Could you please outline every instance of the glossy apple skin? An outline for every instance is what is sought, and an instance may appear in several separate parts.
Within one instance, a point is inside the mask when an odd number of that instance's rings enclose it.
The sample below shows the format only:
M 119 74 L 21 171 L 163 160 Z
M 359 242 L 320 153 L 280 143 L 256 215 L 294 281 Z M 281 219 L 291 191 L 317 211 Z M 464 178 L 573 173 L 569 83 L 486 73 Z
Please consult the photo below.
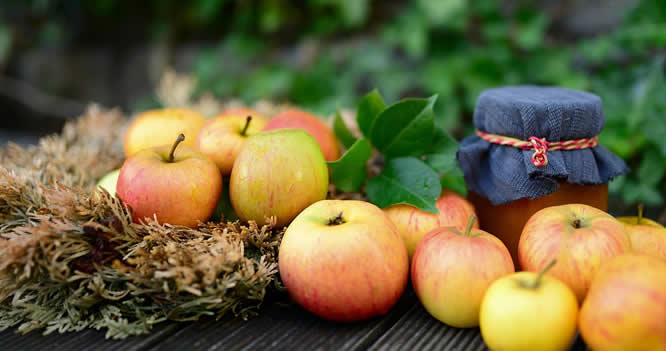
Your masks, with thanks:
M 502 242 L 494 236 L 479 229 L 472 229 L 469 236 L 463 235 L 463 228 L 441 227 L 428 233 L 419 243 L 412 259 L 411 270 L 412 285 L 420 301 L 431 315 L 445 324 L 456 327 L 465 328 L 478 326 L 481 301 L 489 285 L 498 278 L 514 273 L 514 266 L 509 252 Z
M 265 131 L 288 128 L 294 128 L 304 130 L 314 137 L 323 152 L 326 161 L 336 161 L 340 156 L 340 152 L 335 134 L 332 131 L 321 119 L 305 111 L 294 109 L 289 109 L 275 116 L 268 122 L 264 128 Z
M 105 175 L 98 181 L 97 186 L 105 189 L 110 195 L 115 196 L 117 183 L 120 171 L 120 169 L 116 169 L 111 171 Z
M 618 217 L 618 220 L 623 223 L 632 243 L 632 248 L 634 252 L 642 253 L 659 257 L 666 260 L 666 229 L 661 224 L 646 218 L 641 218 L 638 224 L 638 217 Z
M 158 109 L 146 111 L 137 116 L 131 123 L 125 135 L 124 144 L 125 157 L 128 158 L 141 150 L 157 146 L 168 145 L 172 145 L 177 136 L 181 133 L 185 135 L 185 140 L 180 144 L 185 146 L 194 147 L 195 143 L 196 137 L 204 123 L 205 119 L 202 115 L 195 111 L 187 109 L 177 108 L 169 108 L 165 109 Z
M 225 176 L 230 174 L 235 160 L 245 140 L 251 135 L 259 133 L 265 125 L 266 121 L 259 117 L 252 117 L 245 135 L 241 134 L 246 124 L 247 115 L 220 115 L 206 121 L 197 136 L 195 144 L 196 149 L 211 158 L 217 165 L 221 173 Z
M 474 208 L 466 199 L 457 193 L 449 190 L 444 190 L 436 202 L 436 206 L 440 213 L 436 214 L 423 211 L 411 205 L 402 204 L 392 205 L 383 210 L 396 226 L 408 250 L 410 260 L 413 255 L 419 241 L 429 232 L 438 227 L 455 226 L 464 228 L 468 220 L 471 215 L 476 215 Z M 479 229 L 479 223 L 475 220 L 473 228 Z
M 406 250 L 394 226 L 379 208 L 369 202 L 350 200 L 322 200 L 311 205 L 301 212 L 288 227 L 279 248 L 279 269 L 281 278 L 293 300 L 307 310 L 327 320 L 348 322 L 361 320 L 386 313 L 395 303 L 405 289 L 408 277 L 408 259 Z M 338 225 L 328 225 L 329 220 L 341 213 L 345 223 Z
M 588 346 L 593 350 L 615 351 L 648 350 L 666 350 L 666 263 L 655 256 L 633 253 L 616 256 L 601 268 L 592 283 L 587 297 L 582 306 L 579 321 L 581 335 Z
M 589 288 L 592 279 L 601 265 L 609 261 L 613 257 L 631 250 L 631 243 L 622 223 L 607 213 L 591 206 L 580 204 L 563 205 L 548 207 L 537 212 L 529 219 L 524 228 L 519 242 L 518 251 L 520 264 L 523 270 L 537 272 L 547 265 L 551 260 L 557 259 L 557 263 L 548 273 L 565 282 L 574 292 L 581 303 Z M 574 220 L 580 220 L 581 228 L 574 228 Z
M 326 198 L 329 182 L 327 165 L 315 140 L 306 131 L 295 129 L 283 129 L 256 134 L 247 138 L 233 165 L 230 180 L 230 199 L 235 212 L 243 221 L 254 220 L 260 225 L 265 224 L 268 217 L 276 216 L 276 226 L 286 226 L 305 208 L 318 201 Z
M 117 193 L 123 201 L 133 209 L 133 218 L 135 222 L 156 215 L 159 222 L 190 227 L 196 227 L 199 220 L 203 222 L 210 218 L 216 208 L 222 189 L 222 178 L 216 165 L 206 156 L 184 145 L 179 145 L 175 152 L 174 163 L 166 162 L 171 146 L 156 147 L 140 151 L 125 161 L 120 171 L 117 186 Z
M 555 278 L 547 274 L 543 276 L 540 285 L 536 290 L 522 286 L 536 280 L 537 273 L 531 272 L 519 272 L 501 278 L 492 283 L 488 289 L 483 299 L 480 310 L 480 328 L 482 336 L 487 346 L 492 350 L 535 351 L 560 351 L 569 350 L 575 337 L 578 308 L 577 298 L 567 285 Z
M 219 113 L 216 117 L 227 116 L 240 116 L 244 117 L 251 116 L 253 119 L 256 118 L 265 122 L 267 118 L 256 110 L 244 106 L 240 107 L 229 108 L 224 110 Z

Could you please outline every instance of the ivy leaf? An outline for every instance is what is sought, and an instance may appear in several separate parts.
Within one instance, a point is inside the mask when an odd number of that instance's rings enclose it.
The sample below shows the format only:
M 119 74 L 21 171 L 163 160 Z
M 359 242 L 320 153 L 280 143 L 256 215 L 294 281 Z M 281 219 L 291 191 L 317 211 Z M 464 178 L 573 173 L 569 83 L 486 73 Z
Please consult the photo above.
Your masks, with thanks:
M 363 97 L 359 102 L 357 110 L 357 122 L 361 131 L 364 136 L 369 137 L 370 135 L 370 130 L 373 123 L 377 116 L 386 109 L 386 106 L 383 99 L 376 88 L 375 89 Z
M 348 128 L 344 121 L 342 117 L 339 109 L 337 109 L 335 118 L 333 126 L 334 132 L 336 136 L 344 146 L 345 148 L 349 149 L 357 140 Z
M 441 192 L 441 185 L 437 173 L 422 161 L 414 157 L 403 157 L 389 160 L 384 169 L 381 173 L 367 183 L 366 188 L 366 194 L 370 201 L 381 208 L 384 208 L 394 204 L 407 204 L 412 205 L 424 211 L 434 213 L 440 213 L 435 205 L 437 199 Z
M 374 146 L 388 158 L 407 156 L 420 156 L 426 151 L 432 141 L 434 130 L 434 119 L 433 106 L 437 98 L 437 94 L 427 99 L 418 99 L 410 98 L 402 100 L 390 106 L 377 117 L 371 127 L 370 134 L 370 140 Z
M 367 178 L 367 174 L 366 165 L 372 153 L 372 149 L 369 142 L 365 138 L 361 138 L 354 143 L 341 158 L 333 162 L 327 162 L 331 173 L 331 182 L 339 189 L 346 192 L 355 192 L 361 189 Z

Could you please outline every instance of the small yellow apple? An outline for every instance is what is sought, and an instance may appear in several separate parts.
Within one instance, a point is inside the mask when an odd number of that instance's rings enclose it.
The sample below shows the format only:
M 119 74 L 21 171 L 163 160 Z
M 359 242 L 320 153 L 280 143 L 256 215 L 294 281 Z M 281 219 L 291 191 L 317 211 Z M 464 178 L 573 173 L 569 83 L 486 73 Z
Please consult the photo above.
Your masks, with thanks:
M 666 229 L 659 223 L 643 217 L 643 207 L 641 203 L 638 208 L 638 217 L 618 217 L 617 219 L 624 224 L 626 232 L 629 235 L 632 246 L 634 252 L 642 253 L 655 256 L 666 259 Z
M 556 351 L 569 349 L 575 336 L 578 311 L 578 302 L 576 296 L 568 286 L 557 278 L 544 274 L 556 261 L 552 261 L 540 273 L 530 272 L 520 272 L 508 275 L 493 282 L 488 289 L 481 303 L 480 316 L 480 328 L 483 339 L 491 350 L 534 351 Z
M 223 175 L 230 175 L 235 160 L 240 150 L 248 136 L 256 134 L 262 131 L 266 122 L 263 118 L 257 117 L 238 115 L 220 115 L 206 121 L 197 136 L 195 145 L 200 152 L 210 157 L 216 164 Z
M 193 110 L 180 108 L 168 108 L 166 109 L 158 109 L 146 111 L 137 116 L 131 123 L 126 133 L 124 141 L 124 147 L 125 157 L 128 158 L 141 150 L 153 147 L 173 144 L 174 135 L 185 134 L 185 140 L 182 144 L 188 147 L 194 147 L 196 137 L 204 123 L 205 119 L 202 115 Z
M 110 195 L 115 196 L 116 192 L 116 186 L 120 172 L 120 169 L 117 169 L 110 172 L 105 175 L 98 181 L 97 186 L 105 189 Z

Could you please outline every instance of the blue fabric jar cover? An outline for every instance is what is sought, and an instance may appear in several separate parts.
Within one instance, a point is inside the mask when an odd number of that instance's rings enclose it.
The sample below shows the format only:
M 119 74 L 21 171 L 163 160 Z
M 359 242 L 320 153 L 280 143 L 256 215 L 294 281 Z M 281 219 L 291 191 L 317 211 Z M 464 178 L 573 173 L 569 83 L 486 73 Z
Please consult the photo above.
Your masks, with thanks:
M 490 143 L 474 135 L 463 139 L 457 152 L 457 159 L 468 187 L 472 191 L 489 199 L 492 204 L 498 205 L 525 198 L 534 199 L 553 193 L 558 189 L 558 180 L 573 184 L 596 185 L 606 183 L 612 179 L 629 171 L 624 161 L 602 146 L 578 150 L 547 150 L 548 164 L 542 167 L 535 166 L 530 159 L 535 150 L 527 150 Z M 525 140 L 533 136 L 552 142 L 594 137 L 602 131 L 605 121 L 601 99 L 595 94 L 557 87 L 521 86 L 509 86 L 485 90 L 478 98 L 474 113 L 474 126 L 484 132 Z

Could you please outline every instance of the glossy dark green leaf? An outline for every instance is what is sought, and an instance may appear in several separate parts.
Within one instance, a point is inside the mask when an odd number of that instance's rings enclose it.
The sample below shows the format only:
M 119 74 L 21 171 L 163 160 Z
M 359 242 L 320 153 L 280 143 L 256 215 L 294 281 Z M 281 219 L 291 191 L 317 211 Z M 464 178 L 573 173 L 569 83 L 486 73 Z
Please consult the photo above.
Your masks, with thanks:
M 435 95 L 427 99 L 420 99 L 410 98 L 402 100 L 390 106 L 379 115 L 373 123 L 370 132 L 370 141 L 377 149 L 389 158 L 408 156 L 421 156 L 431 144 L 434 133 L 434 122 L 433 105 L 437 97 Z
M 452 190 L 460 194 L 461 196 L 466 197 L 467 195 L 467 188 L 466 183 L 464 179 L 462 170 L 457 166 L 456 166 L 448 172 L 443 175 L 440 182 L 443 189 L 447 189 Z
M 434 213 L 438 213 L 436 206 L 436 201 L 441 192 L 441 185 L 437 173 L 422 161 L 414 157 L 403 157 L 389 160 L 381 173 L 367 183 L 366 188 L 366 195 L 370 201 L 381 208 L 385 208 L 394 204 L 407 204 L 412 205 L 424 211 Z
M 355 143 L 357 139 L 351 132 L 348 128 L 343 119 L 339 110 L 337 110 L 333 126 L 334 132 L 336 136 L 344 146 L 344 147 L 348 149 Z
M 359 102 L 357 110 L 357 122 L 361 131 L 364 136 L 369 137 L 370 135 L 370 129 L 376 117 L 387 108 L 382 97 L 379 93 L 377 89 L 375 89 L 363 97 Z
M 457 167 L 456 153 L 460 144 L 447 132 L 438 128 L 435 131 L 435 135 L 430 146 L 424 155 L 424 159 L 426 163 L 438 172 L 442 173 L 446 173 L 451 171 Z
M 356 141 L 345 153 L 339 160 L 327 163 L 331 172 L 331 182 L 340 190 L 347 192 L 353 192 L 361 190 L 367 178 L 367 171 L 366 166 L 372 152 L 372 148 L 366 138 L 361 138 Z

